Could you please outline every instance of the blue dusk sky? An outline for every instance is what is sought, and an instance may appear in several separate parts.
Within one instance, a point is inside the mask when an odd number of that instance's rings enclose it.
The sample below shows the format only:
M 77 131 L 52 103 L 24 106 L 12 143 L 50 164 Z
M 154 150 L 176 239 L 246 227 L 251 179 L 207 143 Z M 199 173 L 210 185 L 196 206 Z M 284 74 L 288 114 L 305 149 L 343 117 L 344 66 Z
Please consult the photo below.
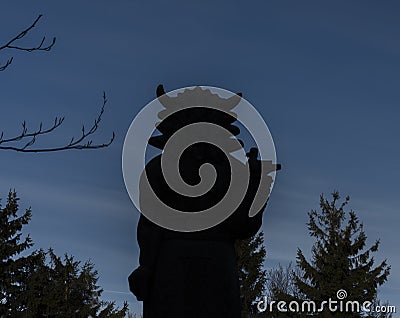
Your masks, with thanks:
M 130 302 L 131 309 L 140 313 L 141 305 L 128 291 L 127 276 L 137 265 L 136 225 L 139 216 L 125 189 L 121 166 L 122 145 L 132 119 L 155 95 L 156 86 L 162 82 L 167 90 L 196 85 L 210 85 L 240 93 L 258 109 L 268 124 L 275 142 L 278 160 L 284 166 L 278 175 L 263 221 L 267 254 L 265 266 L 269 268 L 295 260 L 297 247 L 309 255 L 312 243 L 306 225 L 308 211 L 318 208 L 320 193 L 328 195 L 336 190 L 351 197 L 350 205 L 364 224 L 369 246 L 377 239 L 382 240 L 376 263 L 386 258 L 392 267 L 389 281 L 380 288 L 379 297 L 400 307 L 399 205 L 400 155 L 399 143 L 400 89 L 400 4 L 396 1 L 131 1 L 126 0 L 110 1 L 22 1 L 4 1 L 0 11 L 0 43 L 4 42 L 32 23 L 39 14 L 43 14 L 41 22 L 20 44 L 35 45 L 44 34 L 50 39 L 55 35 L 58 41 L 50 52 L 5 52 L 0 55 L 1 64 L 12 55 L 15 59 L 8 69 L 0 74 L 1 130 L 8 136 L 19 133 L 23 119 L 31 130 L 37 128 L 40 122 L 50 126 L 56 116 L 67 116 L 61 128 L 36 145 L 59 145 L 80 134 L 81 124 L 90 125 L 99 111 L 104 89 L 109 101 L 95 142 L 105 142 L 115 130 L 116 139 L 109 148 L 97 151 L 75 151 L 35 154 L 24 154 L 7 151 L 0 151 L 0 197 L 5 198 L 10 187 L 17 190 L 22 208 L 32 207 L 33 218 L 24 231 L 31 234 L 37 248 L 53 247 L 57 254 L 70 253 L 82 261 L 91 259 L 99 273 L 104 299 Z

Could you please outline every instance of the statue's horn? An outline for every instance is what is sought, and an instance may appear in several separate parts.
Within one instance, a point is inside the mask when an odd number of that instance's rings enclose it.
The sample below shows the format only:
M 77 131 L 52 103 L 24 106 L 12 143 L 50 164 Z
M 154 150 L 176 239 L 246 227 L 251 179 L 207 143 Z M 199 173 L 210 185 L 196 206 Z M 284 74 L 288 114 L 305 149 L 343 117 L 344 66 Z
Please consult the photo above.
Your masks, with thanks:
M 157 97 L 160 97 L 165 94 L 165 92 L 164 88 L 162 84 L 161 84 L 157 86 L 156 93 Z

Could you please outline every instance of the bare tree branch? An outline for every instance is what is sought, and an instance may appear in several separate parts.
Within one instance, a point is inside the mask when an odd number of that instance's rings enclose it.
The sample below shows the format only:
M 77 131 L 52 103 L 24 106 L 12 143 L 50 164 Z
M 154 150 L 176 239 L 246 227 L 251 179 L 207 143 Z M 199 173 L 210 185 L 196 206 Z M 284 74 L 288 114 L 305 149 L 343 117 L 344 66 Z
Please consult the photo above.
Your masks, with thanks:
M 54 37 L 49 45 L 44 45 L 46 38 L 44 36 L 38 46 L 32 47 L 24 47 L 17 44 L 17 42 L 26 36 L 36 25 L 39 21 L 43 15 L 40 14 L 32 24 L 27 28 L 22 31 L 17 35 L 11 39 L 5 44 L 0 46 L 0 51 L 8 49 L 15 50 L 30 52 L 37 51 L 49 51 L 54 45 L 57 39 Z M 4 71 L 13 61 L 13 57 L 9 58 L 3 65 L 0 65 L 0 71 Z
M 108 147 L 113 142 L 116 134 L 113 131 L 111 139 L 106 143 L 100 144 L 93 144 L 93 141 L 89 137 L 97 131 L 107 102 L 106 94 L 103 91 L 103 101 L 101 109 L 93 124 L 88 131 L 83 124 L 82 128 L 82 132 L 79 138 L 72 137 L 69 143 L 67 143 L 63 146 L 60 146 L 48 148 L 31 148 L 39 137 L 48 134 L 52 132 L 64 123 L 64 117 L 60 118 L 56 117 L 52 126 L 47 129 L 42 129 L 42 122 L 36 131 L 28 132 L 25 120 L 22 124 L 22 130 L 20 134 L 11 138 L 3 139 L 4 133 L 2 132 L 0 136 L 0 150 L 10 150 L 20 152 L 33 152 L 37 153 L 42 152 L 51 152 L 75 149 L 96 149 Z M 26 141 L 25 145 L 9 145 L 16 142 L 21 142 Z
M 90 138 L 98 129 L 107 101 L 105 93 L 103 93 L 103 103 L 100 112 L 94 121 L 93 125 L 87 131 L 83 125 L 81 134 L 78 138 L 72 137 L 69 143 L 62 146 L 47 148 L 35 148 L 33 147 L 39 137 L 50 134 L 63 124 L 64 120 L 64 116 L 60 118 L 56 117 L 52 126 L 44 130 L 41 122 L 37 130 L 29 132 L 25 120 L 22 124 L 22 130 L 20 134 L 10 138 L 4 138 L 4 133 L 2 132 L 0 136 L 0 150 L 10 150 L 20 152 L 51 152 L 74 149 L 96 149 L 108 147 L 113 142 L 115 135 L 113 131 L 112 136 L 108 142 L 101 144 L 93 144 L 93 142 Z M 52 40 L 50 44 L 45 44 L 47 37 L 43 37 L 41 41 L 37 46 L 27 47 L 19 45 L 19 41 L 28 35 L 28 34 L 37 24 L 42 17 L 40 14 L 31 25 L 12 38 L 6 43 L 4 45 L 0 45 L 0 52 L 8 49 L 13 50 L 29 52 L 40 51 L 49 51 L 54 45 L 56 41 L 55 36 Z M 6 70 L 13 61 L 13 57 L 10 57 L 4 64 L 0 65 L 0 72 Z

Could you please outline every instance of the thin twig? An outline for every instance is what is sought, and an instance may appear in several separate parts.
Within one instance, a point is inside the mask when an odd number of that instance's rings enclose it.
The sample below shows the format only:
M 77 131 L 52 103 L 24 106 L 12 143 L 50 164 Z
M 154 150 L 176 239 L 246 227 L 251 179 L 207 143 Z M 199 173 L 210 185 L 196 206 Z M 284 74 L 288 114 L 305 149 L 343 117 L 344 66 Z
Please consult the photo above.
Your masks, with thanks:
M 22 31 L 11 39 L 5 44 L 0 46 L 0 51 L 8 49 L 28 52 L 39 51 L 48 51 L 55 45 L 56 39 L 54 36 L 50 44 L 44 45 L 46 38 L 44 36 L 38 46 L 32 47 L 24 47 L 16 44 L 19 40 L 25 37 L 36 25 L 39 21 L 43 15 L 40 14 L 32 24 L 27 28 Z M 0 71 L 4 71 L 13 61 L 13 57 L 9 58 L 4 64 L 0 66 Z
M 10 150 L 20 152 L 51 152 L 75 149 L 96 149 L 108 147 L 114 141 L 115 135 L 113 131 L 112 136 L 108 142 L 101 144 L 93 144 L 93 140 L 88 138 L 96 132 L 97 130 L 106 106 L 107 100 L 105 92 L 103 92 L 103 101 L 101 109 L 92 126 L 87 131 L 83 125 L 82 128 L 82 132 L 79 138 L 72 137 L 69 143 L 63 146 L 60 146 L 48 148 L 31 148 L 39 137 L 50 133 L 58 128 L 64 121 L 64 117 L 60 118 L 56 117 L 54 123 L 50 128 L 43 130 L 42 127 L 42 122 L 36 131 L 28 132 L 25 120 L 22 124 L 22 130 L 20 134 L 16 136 L 7 139 L 3 139 L 4 133 L 2 132 L 0 136 L 0 150 Z M 18 142 L 18 141 L 28 140 L 26 144 L 22 146 L 18 146 L 10 145 L 10 143 Z

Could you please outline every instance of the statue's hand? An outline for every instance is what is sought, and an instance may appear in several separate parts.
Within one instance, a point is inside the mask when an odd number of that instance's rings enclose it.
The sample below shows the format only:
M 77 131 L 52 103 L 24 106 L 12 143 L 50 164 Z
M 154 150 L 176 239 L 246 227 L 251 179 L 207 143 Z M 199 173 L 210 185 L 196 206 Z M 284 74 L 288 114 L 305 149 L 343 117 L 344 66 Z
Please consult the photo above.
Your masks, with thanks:
M 248 158 L 248 164 L 250 171 L 250 182 L 251 196 L 253 200 L 251 207 L 250 206 L 249 216 L 252 217 L 264 209 L 269 197 L 271 190 L 273 179 L 269 174 L 274 171 L 281 170 L 281 164 L 273 164 L 271 160 L 258 160 L 258 148 L 251 148 L 249 152 L 246 154 Z
M 150 271 L 142 266 L 140 266 L 132 272 L 128 278 L 129 286 L 131 292 L 136 296 L 138 301 L 144 301 L 149 297 L 152 284 L 152 275 Z

